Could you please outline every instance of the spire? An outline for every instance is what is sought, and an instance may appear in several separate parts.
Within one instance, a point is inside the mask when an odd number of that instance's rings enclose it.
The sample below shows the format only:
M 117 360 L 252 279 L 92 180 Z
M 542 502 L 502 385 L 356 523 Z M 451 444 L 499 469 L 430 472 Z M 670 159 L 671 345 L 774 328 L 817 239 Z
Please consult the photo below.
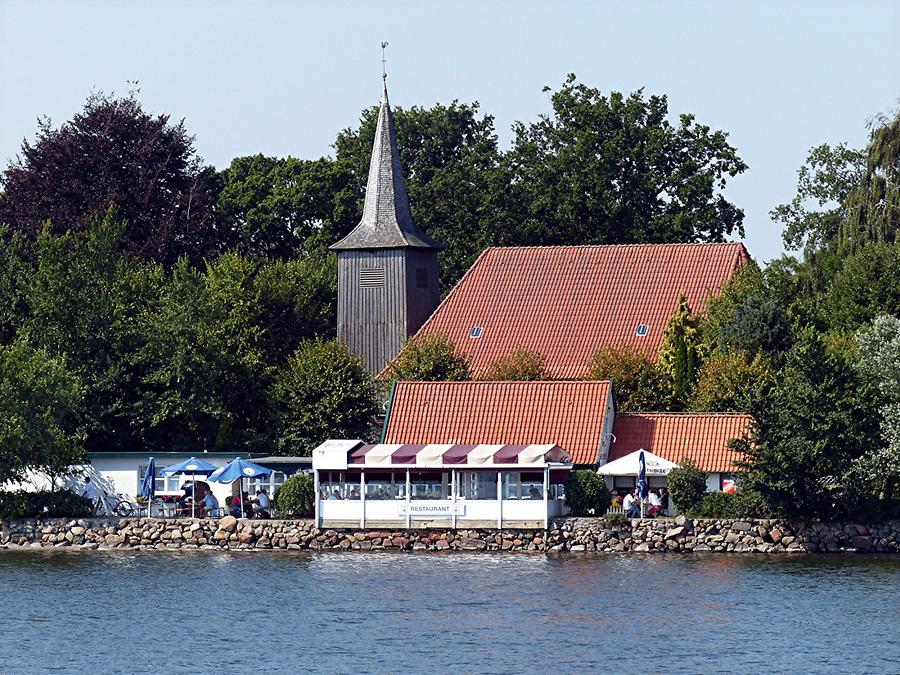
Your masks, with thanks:
M 412 218 L 404 178 L 402 174 L 394 124 L 389 102 L 385 76 L 383 76 L 383 89 L 370 164 L 362 219 L 353 231 L 330 248 L 334 250 L 376 249 L 387 248 L 419 248 L 440 250 L 442 247 L 419 228 Z

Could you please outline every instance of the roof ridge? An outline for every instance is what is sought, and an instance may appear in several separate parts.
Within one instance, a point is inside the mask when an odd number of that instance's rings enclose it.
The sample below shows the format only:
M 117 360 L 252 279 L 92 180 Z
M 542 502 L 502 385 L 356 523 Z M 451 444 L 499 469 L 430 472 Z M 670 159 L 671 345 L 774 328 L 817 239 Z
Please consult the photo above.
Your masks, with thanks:
M 612 384 L 612 380 L 532 380 L 528 381 L 524 380 L 472 380 L 450 381 L 406 380 L 398 380 L 396 384 L 441 385 L 499 385 L 503 384 L 526 385 L 532 386 L 537 385 L 608 385 Z
M 712 417 L 748 417 L 752 418 L 752 414 L 748 412 L 674 412 L 652 411 L 648 412 L 644 411 L 629 411 L 617 413 L 617 417 L 622 416 L 643 416 L 647 417 L 650 416 L 659 417 L 663 416 L 674 417 L 699 417 L 703 416 Z
M 673 247 L 725 247 L 738 246 L 747 248 L 742 240 L 733 242 L 671 242 L 649 243 L 605 244 L 571 244 L 549 245 L 525 245 L 503 246 L 488 246 L 485 251 L 493 250 L 527 250 L 550 249 L 576 249 L 599 248 L 627 248 L 650 247 L 654 248 Z

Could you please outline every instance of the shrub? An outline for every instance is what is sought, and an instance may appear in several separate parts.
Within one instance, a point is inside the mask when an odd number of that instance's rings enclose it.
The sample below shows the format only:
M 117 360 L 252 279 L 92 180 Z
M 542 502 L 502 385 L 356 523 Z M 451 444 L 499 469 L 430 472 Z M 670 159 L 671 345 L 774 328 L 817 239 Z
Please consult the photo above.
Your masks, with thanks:
M 314 489 L 314 482 L 312 476 L 302 473 L 297 473 L 284 481 L 277 494 L 275 501 L 279 516 L 304 517 L 313 515 L 315 494 Z
M 767 507 L 763 499 L 758 493 L 748 490 L 742 490 L 735 493 L 712 492 L 704 494 L 698 509 L 692 514 L 706 518 L 727 518 L 731 519 L 744 518 L 764 518 L 772 516 L 771 510 Z
M 455 348 L 446 335 L 438 334 L 427 336 L 407 344 L 386 372 L 390 379 L 420 381 L 462 381 L 470 379 L 470 374 L 468 364 L 464 356 L 457 354 Z
M 67 490 L 28 492 L 23 491 L 9 492 L 0 492 L 0 519 L 67 517 L 75 518 L 91 516 L 93 512 L 92 503 L 86 498 Z
M 592 515 L 603 516 L 609 508 L 611 501 L 611 495 L 603 479 L 592 470 L 578 470 L 570 473 L 565 484 L 565 501 L 572 514 L 578 516 Z
M 490 367 L 485 377 L 486 380 L 501 381 L 534 381 L 547 379 L 546 360 L 538 353 L 519 347 L 508 356 L 494 362 Z
M 658 366 L 632 347 L 602 347 L 594 353 L 588 372 L 588 380 L 609 380 L 613 382 L 617 411 L 634 411 L 667 410 L 670 404 L 667 385 Z
M 695 466 L 691 460 L 684 458 L 679 466 L 671 470 L 668 476 L 668 485 L 671 498 L 678 510 L 683 513 L 696 512 L 700 507 L 706 491 L 706 473 Z

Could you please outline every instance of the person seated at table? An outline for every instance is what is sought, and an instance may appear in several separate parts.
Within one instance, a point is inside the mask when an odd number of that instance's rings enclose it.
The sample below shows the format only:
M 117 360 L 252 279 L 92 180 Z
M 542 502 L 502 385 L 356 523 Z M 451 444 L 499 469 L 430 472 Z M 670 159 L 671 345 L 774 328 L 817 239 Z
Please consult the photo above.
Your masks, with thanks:
M 636 490 L 632 490 L 624 496 L 623 504 L 623 508 L 626 516 L 630 518 L 640 518 L 640 501 L 636 495 Z
M 242 502 L 244 513 L 245 518 L 254 518 L 254 507 L 252 502 L 247 491 L 242 491 Z
M 272 518 L 269 512 L 270 505 L 270 501 L 265 488 L 261 488 L 257 490 L 255 502 L 257 506 L 255 510 L 257 518 L 268 519 Z
M 230 515 L 236 518 L 242 518 L 242 509 L 241 500 L 240 496 L 236 495 L 231 498 L 229 502 L 229 515 Z
M 207 491 L 201 503 L 201 513 L 200 517 L 209 516 L 213 516 L 215 512 L 219 507 L 218 499 L 215 496 L 211 491 Z
M 616 489 L 611 492 L 611 497 L 610 508 L 617 509 L 622 506 L 623 502 L 623 498 Z
M 358 500 L 360 499 L 360 495 L 359 491 L 354 488 L 354 489 L 351 490 L 350 494 L 349 499 L 354 500 Z
M 532 485 L 528 491 L 528 499 L 541 499 L 541 494 L 539 490 L 538 490 L 536 486 Z
M 327 499 L 332 500 L 341 500 L 342 498 L 338 489 L 334 489 Z
M 663 512 L 662 504 L 660 498 L 655 489 L 651 489 L 648 496 L 650 507 L 647 513 L 648 517 L 654 517 Z

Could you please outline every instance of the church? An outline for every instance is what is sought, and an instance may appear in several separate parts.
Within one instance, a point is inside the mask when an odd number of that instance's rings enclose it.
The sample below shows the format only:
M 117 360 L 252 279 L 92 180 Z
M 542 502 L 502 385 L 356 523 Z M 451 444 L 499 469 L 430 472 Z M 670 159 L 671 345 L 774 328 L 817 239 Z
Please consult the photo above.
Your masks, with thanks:
M 474 382 L 393 382 L 380 441 L 388 447 L 560 447 L 573 467 L 599 468 L 643 451 L 675 465 L 686 456 L 708 473 L 708 490 L 730 489 L 737 454 L 726 447 L 730 438 L 749 434 L 751 419 L 743 414 L 646 413 L 616 414 L 615 383 L 585 381 L 590 361 L 598 347 L 630 347 L 655 360 L 663 337 L 663 329 L 683 292 L 696 312 L 751 259 L 742 243 L 598 245 L 488 248 L 441 302 L 438 284 L 438 254 L 443 248 L 415 223 L 410 209 L 386 84 L 380 104 L 362 217 L 355 229 L 331 247 L 338 257 L 338 335 L 375 376 L 383 375 L 407 342 L 428 335 L 444 335 L 468 361 Z M 546 360 L 549 382 L 479 382 L 491 364 L 518 348 L 537 352 Z M 627 490 L 634 486 L 634 475 L 607 476 L 608 486 Z

